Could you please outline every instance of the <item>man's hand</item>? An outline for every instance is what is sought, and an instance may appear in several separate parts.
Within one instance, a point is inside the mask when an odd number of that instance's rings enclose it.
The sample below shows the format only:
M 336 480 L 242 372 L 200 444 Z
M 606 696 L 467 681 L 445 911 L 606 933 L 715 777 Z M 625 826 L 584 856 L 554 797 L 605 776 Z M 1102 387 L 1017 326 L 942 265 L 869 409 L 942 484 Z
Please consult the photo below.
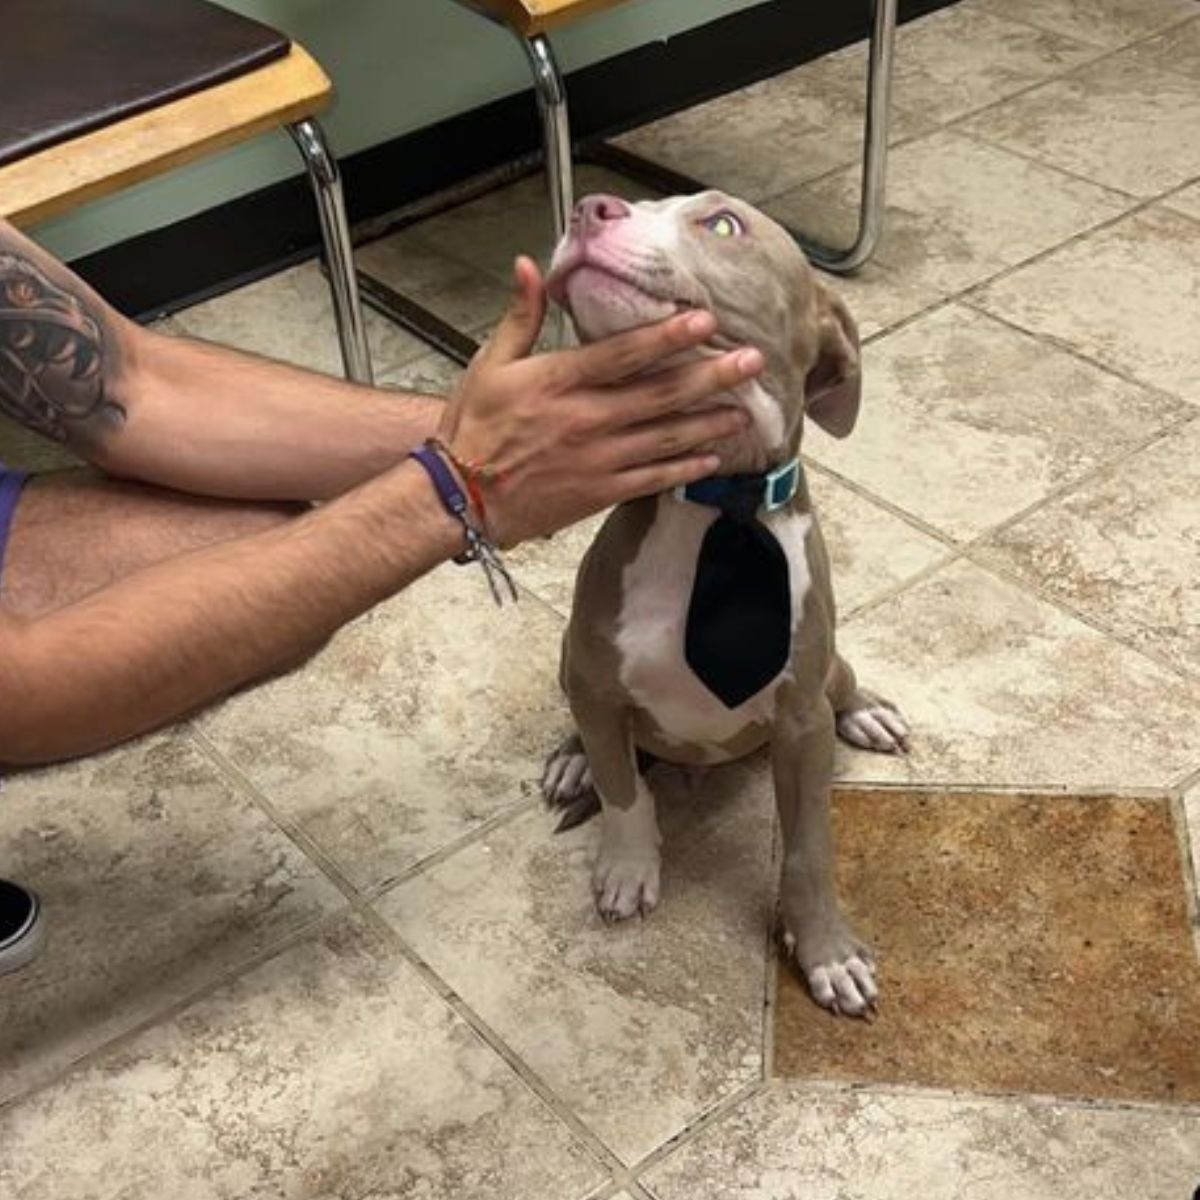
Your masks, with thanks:
M 504 546 L 549 533 L 616 503 L 697 480 L 715 472 L 721 463 L 708 447 L 745 427 L 746 414 L 729 406 L 689 413 L 696 404 L 755 376 L 763 368 L 761 353 L 749 348 L 665 367 L 664 361 L 704 343 L 715 330 L 711 313 L 692 312 L 580 348 L 531 356 L 545 315 L 546 297 L 537 264 L 522 256 L 515 265 L 515 295 L 507 313 L 473 362 L 446 411 L 438 434 L 460 460 L 492 467 L 498 479 L 487 486 L 488 522 L 493 536 Z

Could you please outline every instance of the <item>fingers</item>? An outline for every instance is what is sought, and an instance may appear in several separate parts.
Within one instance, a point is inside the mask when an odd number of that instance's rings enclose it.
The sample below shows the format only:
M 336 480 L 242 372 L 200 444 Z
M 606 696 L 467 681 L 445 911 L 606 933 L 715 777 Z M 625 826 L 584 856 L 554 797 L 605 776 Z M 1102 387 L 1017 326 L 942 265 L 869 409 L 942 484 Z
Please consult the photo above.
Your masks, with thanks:
M 614 478 L 614 492 L 609 502 L 617 503 L 670 490 L 710 476 L 720 469 L 720 460 L 715 454 L 699 454 L 626 470 L 618 473 Z
M 509 362 L 528 356 L 537 340 L 545 317 L 546 297 L 540 271 L 536 263 L 528 257 L 519 256 L 514 263 L 514 288 L 508 308 L 480 353 L 491 363 Z
M 742 431 L 749 422 L 748 415 L 741 409 L 724 407 L 682 416 L 662 419 L 632 427 L 628 433 L 614 436 L 609 443 L 611 457 L 609 461 L 615 469 L 635 467 L 695 452 L 702 447 Z
M 611 429 L 642 423 L 679 410 L 733 388 L 757 375 L 763 368 L 763 355 L 755 348 L 742 348 L 735 351 L 680 365 L 614 388 L 606 396 L 604 424 Z
M 662 360 L 683 350 L 702 344 L 715 332 L 716 322 L 711 313 L 696 311 L 680 315 L 658 323 L 613 336 L 563 354 L 566 383 L 599 385 L 615 383 L 646 370 Z

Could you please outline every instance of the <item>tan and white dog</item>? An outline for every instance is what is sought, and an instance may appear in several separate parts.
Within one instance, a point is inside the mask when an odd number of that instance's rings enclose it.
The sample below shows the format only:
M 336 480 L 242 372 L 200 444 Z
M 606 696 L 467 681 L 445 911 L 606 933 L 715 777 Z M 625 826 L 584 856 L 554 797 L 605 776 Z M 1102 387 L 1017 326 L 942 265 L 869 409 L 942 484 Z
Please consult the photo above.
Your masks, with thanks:
M 872 953 L 847 925 L 834 893 L 830 812 L 835 732 L 855 745 L 893 753 L 906 748 L 907 726 L 893 706 L 861 688 L 835 646 L 835 611 L 826 552 L 801 472 L 791 501 L 758 517 L 785 552 L 791 596 L 791 654 L 780 674 L 746 701 L 729 708 L 701 683 L 684 658 L 684 625 L 702 540 L 718 511 L 671 493 L 619 506 L 608 518 L 581 564 L 562 659 L 561 679 L 579 732 L 550 757 L 543 784 L 548 801 L 587 808 L 593 788 L 602 808 L 602 838 L 593 880 L 598 910 L 609 921 L 650 911 L 660 898 L 660 840 L 653 797 L 638 767 L 646 755 L 695 768 L 737 759 L 769 743 L 784 847 L 780 904 L 780 931 L 818 1003 L 836 1012 L 869 1016 L 877 994 Z M 707 308 L 718 320 L 709 353 L 737 345 L 757 346 L 766 360 L 761 377 L 711 402 L 744 407 L 752 419 L 746 430 L 719 448 L 729 474 L 767 473 L 797 458 L 805 415 L 839 438 L 852 432 L 860 402 L 858 336 L 847 307 L 818 280 L 791 236 L 757 209 L 716 191 L 632 205 L 609 195 L 581 200 L 552 264 L 547 286 L 585 341 L 661 319 L 683 308 Z

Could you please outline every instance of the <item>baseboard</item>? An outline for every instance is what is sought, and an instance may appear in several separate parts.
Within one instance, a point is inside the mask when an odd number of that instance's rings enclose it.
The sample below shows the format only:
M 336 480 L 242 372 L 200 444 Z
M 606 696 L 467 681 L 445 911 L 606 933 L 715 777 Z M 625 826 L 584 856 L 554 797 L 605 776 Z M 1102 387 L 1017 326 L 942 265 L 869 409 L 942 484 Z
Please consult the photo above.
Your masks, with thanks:
M 567 81 L 574 135 L 580 140 L 615 134 L 810 60 L 866 36 L 869 28 L 870 0 L 798 5 L 795 0 L 771 0 L 671 38 L 635 49 L 570 74 Z M 306 180 L 299 175 L 73 261 L 72 266 L 121 310 L 141 320 L 152 319 L 315 254 L 320 232 Z M 535 153 L 541 141 L 532 91 L 496 101 L 350 156 L 342 163 L 350 220 L 362 224 Z M 958 0 L 900 0 L 901 20 L 910 20 Z

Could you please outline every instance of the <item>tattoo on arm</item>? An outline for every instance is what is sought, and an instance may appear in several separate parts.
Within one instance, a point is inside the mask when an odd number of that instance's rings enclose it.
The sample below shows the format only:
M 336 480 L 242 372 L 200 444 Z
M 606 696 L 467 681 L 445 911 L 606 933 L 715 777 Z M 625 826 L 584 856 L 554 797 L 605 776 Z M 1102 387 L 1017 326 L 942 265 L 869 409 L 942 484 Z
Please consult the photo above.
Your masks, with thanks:
M 112 349 L 103 316 L 89 311 L 89 305 L 49 278 L 27 255 L 0 250 L 0 411 L 31 429 L 60 441 L 89 439 L 124 422 L 125 408 L 110 395 Z

